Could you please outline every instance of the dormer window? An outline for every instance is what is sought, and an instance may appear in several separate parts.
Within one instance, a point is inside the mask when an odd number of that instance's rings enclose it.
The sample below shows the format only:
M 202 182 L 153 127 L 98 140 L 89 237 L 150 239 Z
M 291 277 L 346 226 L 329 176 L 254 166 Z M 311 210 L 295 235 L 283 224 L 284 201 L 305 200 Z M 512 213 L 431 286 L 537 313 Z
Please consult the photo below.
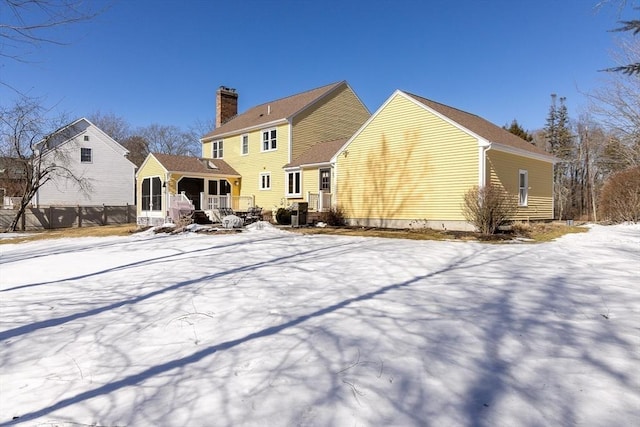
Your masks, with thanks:
M 213 141 L 212 153 L 212 157 L 215 158 L 223 158 L 223 143 L 222 139 L 217 141 Z
M 277 149 L 277 129 L 271 129 L 269 130 L 262 131 L 262 151 L 272 151 Z

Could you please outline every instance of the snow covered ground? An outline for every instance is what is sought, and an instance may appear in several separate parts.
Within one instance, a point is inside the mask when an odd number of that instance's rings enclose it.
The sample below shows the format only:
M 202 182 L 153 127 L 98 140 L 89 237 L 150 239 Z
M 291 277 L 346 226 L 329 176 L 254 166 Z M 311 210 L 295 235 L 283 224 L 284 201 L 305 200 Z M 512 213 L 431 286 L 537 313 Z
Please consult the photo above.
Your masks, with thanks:
M 63 239 L 0 246 L 0 426 L 559 426 L 640 426 L 640 225 L 592 227 L 588 233 L 569 235 L 547 244 L 492 244 L 300 235 L 263 226 L 238 234 L 218 235 L 195 234 Z

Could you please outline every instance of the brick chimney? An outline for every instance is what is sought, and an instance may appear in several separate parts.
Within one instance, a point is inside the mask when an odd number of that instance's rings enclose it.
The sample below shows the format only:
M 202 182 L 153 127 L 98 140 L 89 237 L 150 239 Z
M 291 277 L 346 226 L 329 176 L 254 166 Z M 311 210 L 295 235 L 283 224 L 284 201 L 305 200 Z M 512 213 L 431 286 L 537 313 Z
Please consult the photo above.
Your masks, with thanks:
M 235 89 L 223 86 L 220 86 L 216 94 L 216 129 L 232 118 L 237 115 L 238 109 L 237 107 L 238 103 L 238 94 Z

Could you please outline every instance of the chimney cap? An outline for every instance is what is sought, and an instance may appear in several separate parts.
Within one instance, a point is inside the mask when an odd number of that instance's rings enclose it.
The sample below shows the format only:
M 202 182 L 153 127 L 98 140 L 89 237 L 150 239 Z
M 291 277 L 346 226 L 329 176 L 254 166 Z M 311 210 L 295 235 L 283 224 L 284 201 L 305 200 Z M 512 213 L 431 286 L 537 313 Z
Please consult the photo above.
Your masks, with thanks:
M 229 87 L 221 85 L 219 88 L 219 91 L 223 91 L 227 92 L 236 93 L 236 89 L 234 88 Z

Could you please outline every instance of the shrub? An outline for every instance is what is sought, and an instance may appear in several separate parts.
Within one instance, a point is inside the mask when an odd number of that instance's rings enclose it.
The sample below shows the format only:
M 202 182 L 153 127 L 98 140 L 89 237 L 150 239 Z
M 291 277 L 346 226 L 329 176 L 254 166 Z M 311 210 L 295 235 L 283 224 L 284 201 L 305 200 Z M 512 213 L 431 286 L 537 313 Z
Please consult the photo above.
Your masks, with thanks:
M 346 225 L 346 221 L 344 211 L 339 207 L 333 207 L 329 210 L 321 213 L 320 220 L 330 226 L 342 226 Z
M 636 166 L 616 173 L 610 176 L 605 183 L 602 189 L 600 197 L 600 206 L 601 218 L 616 223 L 628 221 L 633 222 L 640 222 L 640 166 Z
M 279 208 L 276 212 L 276 220 L 278 224 L 285 225 L 290 225 L 291 223 L 291 211 L 285 208 Z
M 476 186 L 471 189 L 465 194 L 462 208 L 465 218 L 476 227 L 479 232 L 486 235 L 494 234 L 500 226 L 504 225 L 510 222 L 517 211 L 517 205 L 515 197 L 508 193 L 500 186 L 489 184 L 483 187 Z

